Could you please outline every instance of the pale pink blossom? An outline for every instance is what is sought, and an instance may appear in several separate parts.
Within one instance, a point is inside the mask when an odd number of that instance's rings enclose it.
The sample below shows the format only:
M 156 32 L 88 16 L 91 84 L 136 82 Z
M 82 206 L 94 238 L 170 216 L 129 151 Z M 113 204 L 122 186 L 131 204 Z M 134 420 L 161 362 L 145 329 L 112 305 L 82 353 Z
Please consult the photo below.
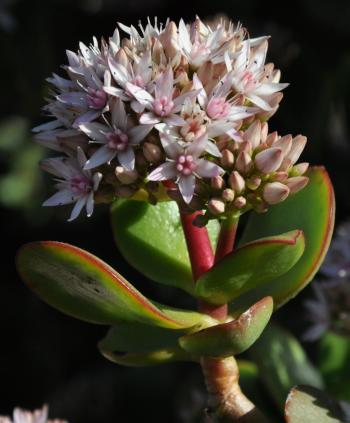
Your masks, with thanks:
M 78 217 L 81 211 L 85 206 L 88 217 L 92 215 L 94 207 L 94 195 L 98 188 L 102 177 L 101 173 L 92 174 L 90 170 L 83 170 L 87 159 L 82 149 L 78 147 L 77 152 L 77 158 L 69 157 L 48 158 L 42 161 L 41 165 L 43 169 L 57 177 L 56 181 L 58 182 L 55 186 L 59 192 L 56 193 L 43 203 L 43 206 L 55 206 L 76 203 L 68 220 L 71 221 Z
M 205 134 L 185 147 L 175 140 L 170 136 L 165 134 L 160 134 L 162 144 L 167 156 L 167 161 L 163 163 L 149 174 L 148 179 L 154 181 L 171 180 L 175 181 L 183 198 L 186 203 L 190 203 L 193 197 L 196 183 L 196 178 L 212 178 L 224 173 L 223 169 L 214 163 L 199 157 L 205 149 L 207 142 L 207 135 Z
M 147 111 L 142 114 L 140 118 L 140 123 L 153 126 L 160 122 L 164 122 L 173 126 L 182 126 L 185 122 L 179 113 L 184 103 L 187 98 L 193 98 L 197 95 L 197 91 L 192 90 L 184 93 L 174 98 L 174 77 L 173 70 L 169 67 L 159 75 L 154 82 L 154 96 L 142 88 L 130 83 L 127 83 L 127 89 L 135 98 Z
M 83 124 L 78 127 L 96 143 L 101 145 L 86 162 L 84 166 L 85 170 L 91 169 L 106 163 L 108 163 L 116 157 L 121 165 L 126 169 L 133 170 L 135 165 L 135 156 L 133 147 L 143 141 L 152 128 L 152 125 L 142 125 L 132 126 L 125 110 L 123 102 L 117 97 L 111 111 L 112 115 L 111 120 L 111 125 L 109 126 L 96 122 Z
M 0 423 L 68 423 L 65 421 L 56 419 L 54 420 L 48 420 L 48 406 L 44 405 L 42 409 L 39 409 L 32 412 L 19 408 L 15 408 L 13 414 L 12 420 L 8 417 L 0 416 Z

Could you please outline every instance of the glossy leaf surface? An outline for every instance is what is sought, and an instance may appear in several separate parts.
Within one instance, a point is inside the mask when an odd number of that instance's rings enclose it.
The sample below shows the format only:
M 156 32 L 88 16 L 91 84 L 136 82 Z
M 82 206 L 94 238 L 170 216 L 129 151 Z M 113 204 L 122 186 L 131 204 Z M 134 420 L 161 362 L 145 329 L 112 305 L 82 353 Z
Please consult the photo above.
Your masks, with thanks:
M 249 291 L 265 285 L 291 269 L 300 258 L 304 251 L 305 243 L 303 232 L 296 230 L 281 235 L 259 239 L 253 242 L 249 242 L 223 258 L 209 271 L 202 276 L 196 283 L 196 294 L 202 299 L 215 304 L 224 304 Z
M 155 207 L 144 202 L 131 200 L 115 201 L 111 209 L 113 231 L 116 243 L 121 253 L 128 262 L 147 277 L 155 281 L 168 285 L 179 287 L 190 293 L 194 291 L 194 286 L 190 264 L 177 206 L 174 201 L 158 203 Z M 219 230 L 219 223 L 212 220 L 208 226 L 209 234 L 214 244 Z
M 347 416 L 342 404 L 330 397 L 325 393 L 313 387 L 307 386 L 297 386 L 289 393 L 285 408 L 285 418 L 287 423 L 342 423 L 349 422 L 349 415 Z M 347 405 L 349 408 L 350 404 Z
M 270 323 L 257 342 L 253 345 L 249 351 L 251 357 L 258 367 L 260 376 L 273 399 L 283 409 L 288 393 L 292 387 L 298 384 L 309 384 L 318 388 L 323 388 L 323 381 L 318 371 L 309 360 L 299 342 L 288 331 Z
M 29 243 L 20 249 L 17 258 L 17 268 L 22 278 L 32 290 L 36 292 L 42 299 L 52 306 L 67 314 L 92 323 L 111 324 L 121 321 L 137 322 L 174 329 L 192 326 L 199 323 L 202 317 L 199 313 L 170 309 L 165 306 L 154 304 L 146 298 L 127 281 L 111 267 L 93 255 L 83 250 L 68 244 L 50 241 Z
M 306 243 L 303 255 L 296 265 L 286 273 L 268 284 L 244 295 L 232 303 L 231 308 L 232 312 L 243 310 L 250 304 L 264 296 L 271 295 L 274 299 L 275 307 L 279 307 L 292 298 L 310 282 L 319 268 L 328 249 L 333 231 L 334 223 L 335 204 L 333 187 L 326 170 L 322 167 L 314 167 L 309 170 L 308 174 L 310 181 L 306 187 L 296 194 L 291 196 L 284 202 L 274 206 L 265 214 L 251 213 L 248 222 L 240 242 L 240 245 L 260 237 L 272 236 L 287 231 L 299 229 L 303 231 Z
M 273 308 L 273 301 L 271 297 L 266 297 L 251 307 L 237 319 L 230 322 L 213 326 L 195 333 L 182 336 L 179 340 L 181 347 L 187 351 L 196 355 L 216 357 L 225 357 L 242 353 L 246 350 L 258 339 L 268 322 L 272 314 Z

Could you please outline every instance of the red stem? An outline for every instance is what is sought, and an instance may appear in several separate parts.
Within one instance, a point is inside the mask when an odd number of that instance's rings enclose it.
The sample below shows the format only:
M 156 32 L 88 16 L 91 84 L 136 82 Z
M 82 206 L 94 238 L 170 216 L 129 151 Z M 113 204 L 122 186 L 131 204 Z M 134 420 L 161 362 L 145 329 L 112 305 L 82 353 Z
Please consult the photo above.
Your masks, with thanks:
M 204 226 L 200 228 L 193 225 L 194 218 L 203 212 L 198 211 L 191 214 L 181 214 L 181 220 L 189 254 L 192 270 L 193 277 L 195 281 L 212 267 L 214 263 L 214 255 L 210 239 L 209 238 L 207 230 Z M 210 316 L 219 320 L 224 320 L 227 315 L 227 304 L 220 306 L 213 305 L 203 301 L 199 301 L 198 306 L 199 310 L 204 313 L 210 315 Z
M 238 223 L 238 218 L 229 218 L 221 222 L 221 227 L 218 240 L 215 256 L 215 264 L 228 254 L 233 251 L 236 234 Z

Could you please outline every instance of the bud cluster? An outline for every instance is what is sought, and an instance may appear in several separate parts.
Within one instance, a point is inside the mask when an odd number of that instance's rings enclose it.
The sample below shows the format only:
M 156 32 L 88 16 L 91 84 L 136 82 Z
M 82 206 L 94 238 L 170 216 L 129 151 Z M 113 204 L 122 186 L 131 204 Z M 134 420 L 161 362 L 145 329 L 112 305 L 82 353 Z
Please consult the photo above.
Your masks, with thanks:
M 69 78 L 63 78 L 55 74 L 48 81 L 53 85 L 52 98 L 44 109 L 54 120 L 35 128 L 37 142 L 64 155 L 43 161 L 42 167 L 56 177 L 58 191 L 43 204 L 49 206 L 75 203 L 70 219 L 75 219 L 85 206 L 88 217 L 93 212 L 94 202 L 110 202 L 120 197 L 141 198 L 152 203 L 165 198 L 175 199 L 184 210 L 204 209 L 208 218 L 234 213 L 240 214 L 252 208 L 258 211 L 265 211 L 269 205 L 278 203 L 305 186 L 307 164 L 295 164 L 306 143 L 306 137 L 279 136 L 274 132 L 268 134 L 267 119 L 276 112 L 282 97 L 281 90 L 289 84 L 280 83 L 280 71 L 271 63 L 265 63 L 269 37 L 249 38 L 244 27 L 221 21 L 212 28 L 197 18 L 191 25 L 169 21 L 164 26 L 150 23 L 138 29 L 120 24 L 109 41 L 94 42 L 88 47 L 81 43 L 78 53 L 67 51 L 68 65 L 64 67 Z M 119 28 L 128 35 L 121 39 Z

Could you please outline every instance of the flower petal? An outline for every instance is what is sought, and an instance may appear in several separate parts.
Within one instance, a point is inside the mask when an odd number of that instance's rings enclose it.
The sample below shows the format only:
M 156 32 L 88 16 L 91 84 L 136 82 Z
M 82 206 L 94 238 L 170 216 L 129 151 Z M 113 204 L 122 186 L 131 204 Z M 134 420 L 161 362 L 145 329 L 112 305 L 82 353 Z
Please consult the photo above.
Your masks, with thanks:
M 173 137 L 169 134 L 164 133 L 160 133 L 160 137 L 162 145 L 166 153 L 167 157 L 172 158 L 170 159 L 175 159 L 181 154 L 183 154 L 184 150 Z
M 209 178 L 218 176 L 223 173 L 224 173 L 224 170 L 219 166 L 212 162 L 202 159 L 198 159 L 197 161 L 197 165 L 195 171 L 195 173 L 204 178 Z
M 172 114 L 163 119 L 163 121 L 167 124 L 173 126 L 181 126 L 185 125 L 186 121 L 180 116 L 175 114 Z
M 174 162 L 166 162 L 164 163 L 163 163 L 154 170 L 148 175 L 148 180 L 155 181 L 167 180 L 175 178 L 177 175 L 176 167 Z
M 84 167 L 85 170 L 91 169 L 101 165 L 109 162 L 115 157 L 117 153 L 116 151 L 109 148 L 108 145 L 104 145 L 98 149 L 89 159 L 86 163 Z
M 129 130 L 128 134 L 130 140 L 130 144 L 135 145 L 139 143 L 145 139 L 145 138 L 152 129 L 154 125 L 144 125 L 146 124 L 142 125 L 135 126 Z
M 87 201 L 87 196 L 85 195 L 81 197 L 80 197 L 73 208 L 69 219 L 68 220 L 69 222 L 72 221 L 78 217 L 81 211 L 85 205 Z
M 120 163 L 125 169 L 129 170 L 133 170 L 135 166 L 135 155 L 133 149 L 130 147 L 125 150 L 117 153 L 117 156 Z
M 77 197 L 68 189 L 66 189 L 59 191 L 53 195 L 42 204 L 42 206 L 57 206 L 74 203 L 72 202 L 76 201 Z
M 94 122 L 90 123 L 86 123 L 79 125 L 79 129 L 82 131 L 93 140 L 105 143 L 107 142 L 106 138 L 103 132 L 109 132 L 110 130 L 107 126 L 100 123 Z
M 153 113 L 151 112 L 145 112 L 147 113 L 143 113 L 140 118 L 139 121 L 141 124 L 150 125 L 154 125 L 160 122 L 160 118 Z
M 185 202 L 188 204 L 190 203 L 193 197 L 195 186 L 195 178 L 192 174 L 188 176 L 181 176 L 179 179 L 178 184 L 180 192 Z
M 208 138 L 207 134 L 206 133 L 194 140 L 186 150 L 187 153 L 190 154 L 195 157 L 199 157 L 202 152 L 206 149 Z

